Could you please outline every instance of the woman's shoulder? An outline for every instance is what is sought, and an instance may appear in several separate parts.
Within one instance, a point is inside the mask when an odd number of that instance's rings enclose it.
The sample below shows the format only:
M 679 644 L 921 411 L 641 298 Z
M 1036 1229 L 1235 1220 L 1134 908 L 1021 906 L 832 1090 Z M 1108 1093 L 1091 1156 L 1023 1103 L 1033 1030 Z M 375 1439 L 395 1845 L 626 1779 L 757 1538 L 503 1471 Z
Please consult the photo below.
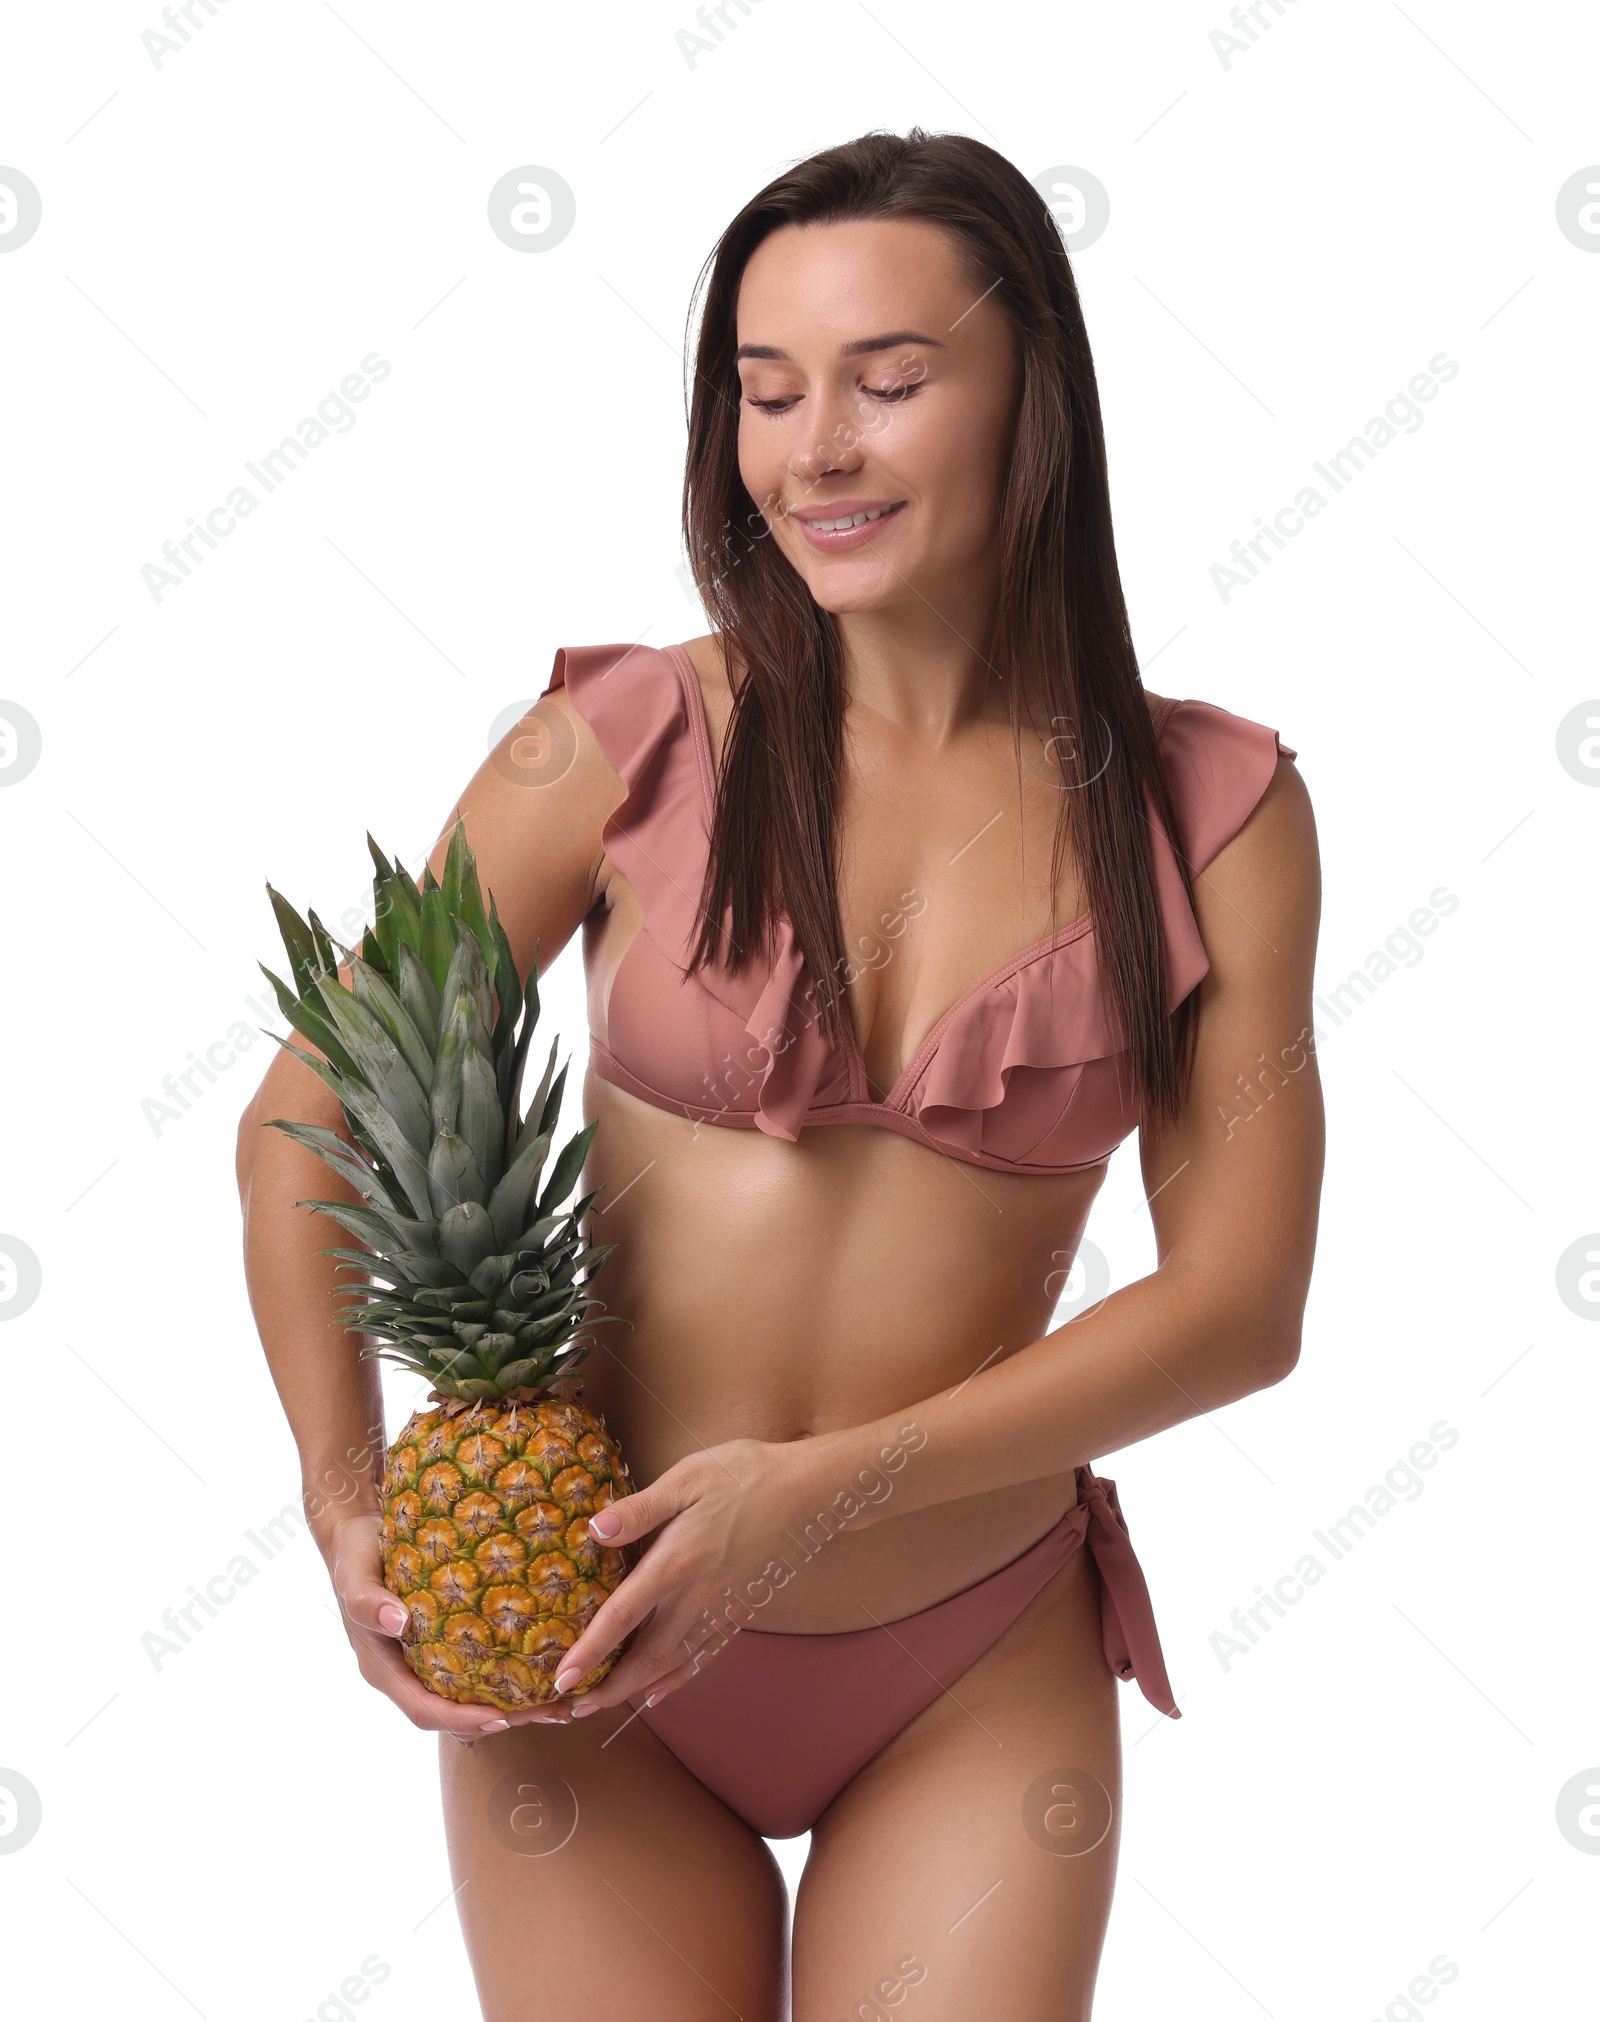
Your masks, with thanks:
M 606 823 L 613 856 L 624 832 L 661 851 L 699 847 L 706 806 L 713 792 L 712 735 L 726 716 L 726 701 L 718 714 L 714 640 L 709 637 L 664 645 L 640 641 L 557 647 L 548 681 L 528 719 L 545 719 L 555 749 L 551 770 L 563 765 L 620 783 L 622 791 Z
M 692 692 L 685 680 L 693 664 L 684 648 L 668 649 L 637 641 L 557 647 L 546 683 L 534 711 L 570 726 L 580 745 L 602 754 L 616 772 L 628 779 L 669 752 L 678 752 L 692 765 L 690 710 Z
M 719 759 L 733 703 L 734 691 L 729 672 L 728 657 L 723 634 L 709 633 L 682 642 L 678 650 L 690 661 L 700 688 L 710 749 Z M 733 672 L 736 679 L 743 671 L 742 661 L 734 654 Z
M 680 642 L 679 650 L 688 656 L 708 693 L 720 690 L 725 694 L 730 693 L 726 657 L 727 648 L 724 634 L 708 633 Z M 735 673 L 741 672 L 741 664 L 735 655 Z
M 1202 870 L 1243 828 L 1258 807 L 1270 800 L 1291 798 L 1306 802 L 1305 787 L 1292 762 L 1299 754 L 1275 727 L 1206 700 L 1160 696 L 1145 690 L 1180 833 L 1179 841 L 1192 871 Z
M 641 640 L 598 645 L 558 646 L 544 692 L 545 696 L 564 688 L 577 703 L 617 680 L 616 691 L 638 696 L 654 688 L 670 691 L 676 684 L 680 665 L 693 670 L 706 705 L 726 712 L 732 698 L 720 634 L 706 634 L 662 647 Z

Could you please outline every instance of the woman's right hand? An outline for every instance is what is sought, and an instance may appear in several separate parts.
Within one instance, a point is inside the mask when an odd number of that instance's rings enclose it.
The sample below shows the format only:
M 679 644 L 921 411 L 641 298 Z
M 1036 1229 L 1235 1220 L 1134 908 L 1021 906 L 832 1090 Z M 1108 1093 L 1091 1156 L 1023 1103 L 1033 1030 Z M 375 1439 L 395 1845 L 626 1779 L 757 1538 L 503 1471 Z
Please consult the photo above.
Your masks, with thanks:
M 378 1540 L 379 1516 L 352 1512 L 341 1516 L 318 1540 L 326 1560 L 346 1631 L 366 1681 L 391 1699 L 417 1728 L 442 1732 L 465 1745 L 513 1725 L 571 1718 L 565 1707 L 505 1714 L 493 1706 L 460 1704 L 431 1691 L 413 1674 L 402 1653 L 400 1638 L 407 1619 L 404 1605 L 384 1586 Z

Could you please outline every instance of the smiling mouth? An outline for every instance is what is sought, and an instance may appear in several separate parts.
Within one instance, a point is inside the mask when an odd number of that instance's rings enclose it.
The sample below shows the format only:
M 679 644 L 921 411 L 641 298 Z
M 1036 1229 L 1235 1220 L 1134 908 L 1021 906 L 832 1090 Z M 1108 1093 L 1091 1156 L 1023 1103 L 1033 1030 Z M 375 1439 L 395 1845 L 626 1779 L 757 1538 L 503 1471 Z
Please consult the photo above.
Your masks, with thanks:
M 817 550 L 832 552 L 862 546 L 874 538 L 882 527 L 897 517 L 905 507 L 906 501 L 897 501 L 889 505 L 811 519 L 790 515 L 810 545 Z

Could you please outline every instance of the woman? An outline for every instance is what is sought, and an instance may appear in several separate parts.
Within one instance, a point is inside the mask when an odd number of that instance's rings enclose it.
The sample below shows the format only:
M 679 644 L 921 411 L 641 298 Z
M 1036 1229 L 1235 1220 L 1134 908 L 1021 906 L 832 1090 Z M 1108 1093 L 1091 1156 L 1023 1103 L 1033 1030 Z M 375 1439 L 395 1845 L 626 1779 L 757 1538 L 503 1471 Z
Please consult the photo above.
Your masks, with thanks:
M 287 1054 L 275 1061 L 240 1134 L 250 1276 L 268 1354 L 319 1503 L 318 1532 L 363 1674 L 420 1726 L 437 1730 L 457 1899 L 486 2017 L 780 2015 L 788 1994 L 785 1889 L 763 1835 L 813 1833 L 792 1932 L 793 2015 L 805 2022 L 913 2005 L 918 2017 L 1089 2016 L 1121 1826 L 1117 1673 L 1176 1715 L 1148 1598 L 1113 1495 L 1091 1461 L 1281 1379 L 1295 1364 L 1314 1243 L 1323 1131 L 1309 1010 L 1319 879 L 1309 798 L 1274 731 L 1221 709 L 1142 689 L 1117 576 L 1095 376 L 1067 257 L 1046 206 L 1018 171 L 977 141 L 914 131 L 835 147 L 780 176 L 734 220 L 714 255 L 695 363 L 684 514 L 689 553 L 716 631 L 682 645 L 563 648 L 541 700 L 457 802 L 521 967 L 550 960 L 581 925 L 594 1044 L 585 1090 L 609 1307 L 630 1319 L 589 1356 L 585 1396 L 619 1439 L 641 1491 L 602 1515 L 641 1555 L 571 1652 L 570 1678 L 632 1638 L 596 1690 L 510 1719 L 434 1697 L 404 1667 L 378 1565 L 369 1455 L 384 1443 L 377 1381 L 329 1322 L 325 1234 L 291 1204 L 329 1181 L 266 1117 L 339 1118 L 321 1083 Z M 1160 1266 L 1051 1334 L 1049 1315 L 1114 1147 L 1136 1127 Z

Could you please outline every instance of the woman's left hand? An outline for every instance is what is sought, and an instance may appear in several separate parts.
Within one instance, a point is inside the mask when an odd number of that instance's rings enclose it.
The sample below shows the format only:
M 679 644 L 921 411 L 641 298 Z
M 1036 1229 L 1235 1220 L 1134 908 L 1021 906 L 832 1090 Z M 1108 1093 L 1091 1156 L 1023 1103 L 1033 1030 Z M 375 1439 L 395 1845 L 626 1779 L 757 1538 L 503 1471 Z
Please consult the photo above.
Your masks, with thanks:
M 564 1693 L 635 1630 L 635 1642 L 596 1687 L 562 1703 L 577 1717 L 651 1689 L 653 1700 L 687 1682 L 790 1576 L 795 1544 L 786 1534 L 813 1521 L 839 1486 L 823 1484 L 830 1442 L 809 1437 L 783 1443 L 740 1438 L 686 1455 L 645 1488 L 612 1503 L 591 1519 L 591 1532 L 613 1547 L 658 1534 L 563 1658 L 555 1683 Z

